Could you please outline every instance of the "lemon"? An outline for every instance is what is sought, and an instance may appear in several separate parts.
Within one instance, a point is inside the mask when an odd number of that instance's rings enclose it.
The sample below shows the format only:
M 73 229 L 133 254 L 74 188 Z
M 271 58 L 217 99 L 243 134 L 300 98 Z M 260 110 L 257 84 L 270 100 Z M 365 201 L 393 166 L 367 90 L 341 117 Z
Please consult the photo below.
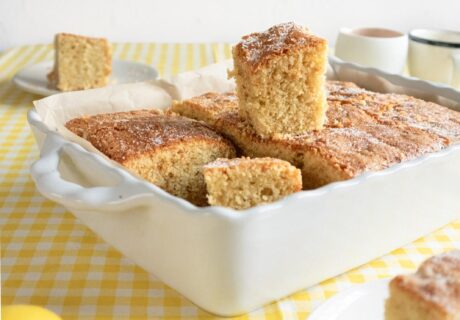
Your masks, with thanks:
M 26 305 L 11 305 L 7 306 L 2 306 L 1 317 L 2 320 L 63 320 L 59 316 L 52 312 L 44 308 L 38 306 Z

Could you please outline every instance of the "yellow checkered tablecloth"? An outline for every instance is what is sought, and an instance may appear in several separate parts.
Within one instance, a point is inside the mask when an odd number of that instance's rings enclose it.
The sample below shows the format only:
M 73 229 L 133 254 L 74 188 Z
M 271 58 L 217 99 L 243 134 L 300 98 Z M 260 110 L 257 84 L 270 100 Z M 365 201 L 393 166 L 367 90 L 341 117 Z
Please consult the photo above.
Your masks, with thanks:
M 0 57 L 0 207 L 2 305 L 24 303 L 44 306 L 58 313 L 65 319 L 156 319 L 167 318 L 180 319 L 213 318 L 157 279 L 134 265 L 95 235 L 62 207 L 42 197 L 35 189 L 29 175 L 29 167 L 38 156 L 37 148 L 26 121 L 26 113 L 32 106 L 32 101 L 40 97 L 18 90 L 11 82 L 12 75 L 25 66 L 52 58 L 52 46 L 37 45 L 16 48 L 3 53 Z M 237 319 L 305 319 L 317 305 L 336 293 L 352 285 L 411 271 L 424 259 L 433 254 L 439 253 L 455 247 L 460 248 L 460 222 L 456 222 L 386 256 L 313 287 L 304 290 Z M 230 46 L 225 44 L 126 44 L 115 44 L 114 57 L 118 59 L 135 60 L 155 66 L 162 76 L 200 67 L 230 55 Z

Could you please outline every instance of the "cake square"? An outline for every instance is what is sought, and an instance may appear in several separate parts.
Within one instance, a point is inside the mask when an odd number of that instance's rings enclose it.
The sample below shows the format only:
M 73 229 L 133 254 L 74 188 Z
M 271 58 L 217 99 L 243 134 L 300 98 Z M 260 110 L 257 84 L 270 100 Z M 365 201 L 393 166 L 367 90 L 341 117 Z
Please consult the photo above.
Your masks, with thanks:
M 218 159 L 204 166 L 203 171 L 207 187 L 208 199 L 210 205 L 229 207 L 239 210 L 249 208 L 261 204 L 275 201 L 302 189 L 302 179 L 300 170 L 294 167 L 288 162 L 272 158 L 245 158 L 225 159 Z
M 444 148 L 449 144 L 449 140 L 432 132 L 404 122 L 368 113 L 362 106 L 365 96 L 374 94 L 349 83 L 331 82 L 326 85 L 329 89 L 327 119 L 324 128 L 299 135 L 282 138 L 261 137 L 249 123 L 240 115 L 238 99 L 230 93 L 223 94 L 209 93 L 177 103 L 173 106 L 173 110 L 185 116 L 206 122 L 216 130 L 229 138 L 247 157 L 272 157 L 285 160 L 302 170 L 303 186 L 306 189 L 316 188 L 332 182 L 350 179 L 368 171 L 378 171 L 398 163 L 415 158 L 430 152 L 435 152 Z M 388 101 L 384 99 L 378 102 L 384 110 Z M 427 103 L 419 100 L 419 104 Z
M 455 250 L 450 252 L 432 257 L 423 263 L 415 274 L 401 275 L 394 278 L 390 283 L 390 297 L 387 299 L 385 307 L 385 320 L 460 320 L 460 250 Z
M 327 41 L 314 35 L 305 28 L 293 23 L 284 23 L 272 27 L 265 32 L 255 33 L 245 36 L 233 49 L 234 70 L 230 74 L 236 81 L 241 116 L 247 119 L 259 135 L 266 137 L 279 137 L 303 133 L 312 130 L 321 129 L 324 123 L 326 108 L 325 74 L 327 61 Z
M 343 123 L 341 119 L 332 120 L 337 126 L 293 137 L 277 139 L 268 137 L 261 137 L 249 123 L 246 119 L 242 118 L 238 111 L 238 103 L 237 99 L 222 98 L 220 94 L 207 94 L 178 103 L 173 106 L 174 111 L 187 117 L 204 121 L 210 125 L 217 131 L 228 137 L 241 151 L 245 155 L 251 157 L 271 157 L 281 159 L 289 162 L 302 170 L 303 187 L 309 189 L 321 186 L 330 182 L 348 179 L 363 171 L 384 169 L 388 164 L 401 162 L 401 153 L 396 149 L 383 143 L 366 132 L 358 128 L 352 128 L 347 125 L 361 120 L 355 118 L 351 123 L 348 117 Z M 363 112 L 359 114 L 366 119 L 373 119 Z M 339 112 L 336 114 L 343 114 L 346 112 Z
M 65 123 L 68 129 L 79 136 L 87 140 L 97 149 L 111 159 L 125 166 L 128 170 L 174 195 L 185 199 L 199 206 L 207 205 L 205 181 L 202 172 L 202 166 L 219 158 L 231 158 L 236 156 L 236 152 L 231 142 L 219 135 L 203 123 L 168 112 L 164 112 L 160 110 L 141 110 L 135 111 L 104 114 L 77 118 Z
M 373 92 L 360 88 L 355 85 L 344 85 L 340 82 L 330 81 L 327 86 L 329 92 L 328 103 L 332 102 L 344 104 L 355 103 L 362 110 L 381 121 L 403 123 L 411 127 L 419 129 L 437 135 L 446 139 L 451 143 L 456 143 L 460 142 L 460 112 L 450 109 L 438 104 L 419 99 L 406 95 L 390 93 L 381 93 Z
M 62 91 L 71 91 L 102 87 L 108 84 L 109 79 L 112 69 L 112 52 L 110 43 L 105 38 L 94 38 L 64 33 L 60 33 L 55 36 L 54 46 L 55 48 L 55 59 L 53 71 L 47 77 L 53 86 Z

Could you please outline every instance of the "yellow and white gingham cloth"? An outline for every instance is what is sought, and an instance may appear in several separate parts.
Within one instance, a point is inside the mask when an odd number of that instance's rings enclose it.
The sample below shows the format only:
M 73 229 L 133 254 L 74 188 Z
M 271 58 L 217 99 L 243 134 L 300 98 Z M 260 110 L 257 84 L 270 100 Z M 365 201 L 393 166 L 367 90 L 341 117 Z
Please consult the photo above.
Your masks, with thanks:
M 52 46 L 36 45 L 12 49 L 0 55 L 0 206 L 2 305 L 25 303 L 44 306 L 59 314 L 65 319 L 208 319 L 214 317 L 199 308 L 154 277 L 137 267 L 100 239 L 62 207 L 44 198 L 36 191 L 29 175 L 29 167 L 38 156 L 37 148 L 26 121 L 26 113 L 32 106 L 32 101 L 40 97 L 18 90 L 11 82 L 12 76 L 23 67 L 52 58 Z M 304 319 L 323 301 L 349 286 L 414 270 L 420 262 L 430 256 L 455 247 L 460 248 L 460 222 L 456 222 L 384 257 L 271 304 L 237 319 Z M 216 61 L 220 57 L 230 57 L 230 46 L 225 44 L 115 44 L 114 58 L 143 62 L 155 66 L 163 77 L 190 69 L 195 69 Z

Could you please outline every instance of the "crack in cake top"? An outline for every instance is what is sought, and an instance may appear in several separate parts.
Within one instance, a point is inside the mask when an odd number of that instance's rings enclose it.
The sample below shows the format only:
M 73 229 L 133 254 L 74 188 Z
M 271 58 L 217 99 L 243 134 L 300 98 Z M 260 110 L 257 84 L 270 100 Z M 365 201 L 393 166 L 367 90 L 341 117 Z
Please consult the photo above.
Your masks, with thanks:
M 291 22 L 276 25 L 263 32 L 253 33 L 242 37 L 242 41 L 237 44 L 234 48 L 236 54 L 244 60 L 251 67 L 256 70 L 273 57 L 284 53 L 288 50 L 307 47 L 311 46 L 326 45 L 327 41 L 313 34 L 306 28 Z

